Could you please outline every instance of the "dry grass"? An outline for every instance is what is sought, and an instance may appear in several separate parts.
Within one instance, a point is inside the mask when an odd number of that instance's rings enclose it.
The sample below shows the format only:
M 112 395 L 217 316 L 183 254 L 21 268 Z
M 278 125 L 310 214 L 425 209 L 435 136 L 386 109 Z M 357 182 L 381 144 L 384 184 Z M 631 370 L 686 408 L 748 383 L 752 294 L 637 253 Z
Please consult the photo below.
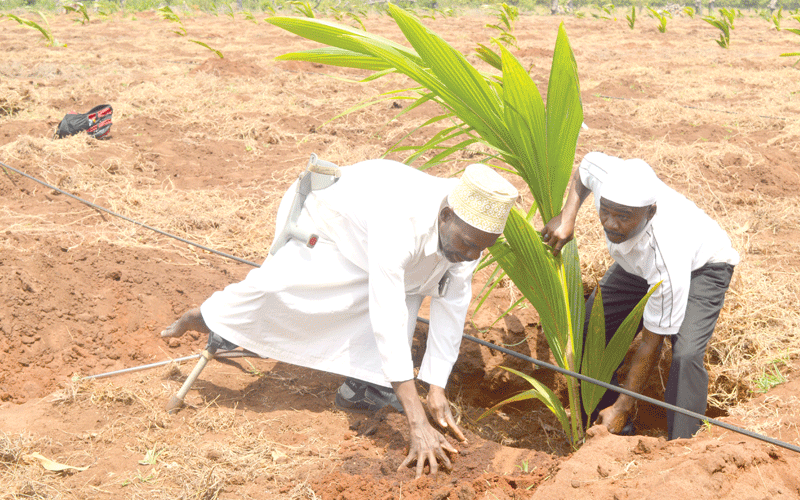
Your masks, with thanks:
M 286 498 L 313 498 L 313 491 L 305 483 L 309 471 L 330 469 L 336 461 L 336 447 L 328 443 L 330 437 L 291 421 L 291 416 L 251 419 L 251 415 L 237 409 L 219 407 L 212 400 L 185 410 L 174 416 L 167 415 L 160 405 L 174 390 L 167 385 L 154 384 L 152 375 L 143 375 L 122 385 L 78 378 L 50 399 L 53 407 L 71 415 L 78 413 L 102 416 L 107 423 L 90 432 L 70 436 L 60 443 L 54 443 L 51 438 L 34 438 L 30 435 L 0 435 L 0 483 L 5 486 L 0 498 L 79 498 L 99 492 L 131 498 L 166 499 L 216 499 L 222 491 L 235 491 L 238 498 L 264 498 L 264 492 L 282 490 Z M 59 462 L 77 466 L 91 465 L 80 484 L 69 481 L 70 473 L 48 473 L 36 461 L 24 458 L 37 451 Z M 276 428 L 307 434 L 308 443 L 292 446 L 270 440 Z M 92 476 L 93 465 L 113 471 L 103 476 Z M 168 367 L 163 370 L 162 377 L 171 373 Z M 61 455 L 69 448 L 69 455 Z M 120 456 L 106 456 L 117 452 Z

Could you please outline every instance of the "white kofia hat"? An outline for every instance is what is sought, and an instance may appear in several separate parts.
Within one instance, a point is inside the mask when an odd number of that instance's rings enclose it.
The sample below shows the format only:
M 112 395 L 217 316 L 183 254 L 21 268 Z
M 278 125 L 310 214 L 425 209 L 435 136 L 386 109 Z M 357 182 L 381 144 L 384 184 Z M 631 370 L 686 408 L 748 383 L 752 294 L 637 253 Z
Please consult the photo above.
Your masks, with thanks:
M 497 234 L 502 233 L 509 213 L 518 195 L 517 189 L 493 169 L 483 164 L 472 164 L 466 168 L 458 184 L 448 196 L 448 203 L 457 216 L 472 226 L 488 233 Z
M 645 207 L 656 203 L 663 184 L 652 169 L 645 161 L 638 159 L 631 159 L 617 162 L 612 170 L 611 167 L 607 176 L 603 181 L 600 193 L 601 197 L 618 204 L 630 207 Z

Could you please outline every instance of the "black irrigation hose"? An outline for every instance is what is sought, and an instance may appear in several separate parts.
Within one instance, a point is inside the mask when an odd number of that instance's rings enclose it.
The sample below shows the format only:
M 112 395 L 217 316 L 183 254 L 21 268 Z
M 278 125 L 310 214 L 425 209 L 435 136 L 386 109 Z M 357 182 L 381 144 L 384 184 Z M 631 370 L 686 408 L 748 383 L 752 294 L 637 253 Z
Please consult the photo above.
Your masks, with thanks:
M 492 349 L 531 363 L 537 366 L 549 369 L 567 376 L 573 377 L 654 405 L 695 418 L 740 434 L 800 453 L 800 447 L 723 422 L 619 387 L 562 368 L 485 341 L 469 335 L 463 334 L 466 339 Z M 203 249 L 218 255 L 229 258 L 256 267 L 260 267 L 258 264 L 208 248 L 143 224 L 87 201 L 0 162 L 0 166 L 7 168 L 25 177 L 68 196 L 91 207 L 156 232 L 160 234 Z M 91 378 L 97 378 L 161 365 L 167 362 L 162 362 L 150 365 L 103 374 L 96 375 Z M 419 317 L 416 320 L 429 325 L 429 320 Z
M 600 381 L 584 375 L 567 370 L 562 368 L 513 351 L 466 334 L 462 334 L 464 338 L 514 357 L 530 362 L 534 365 L 552 370 L 567 376 L 573 377 L 599 386 L 672 411 L 707 422 L 734 432 L 742 434 L 778 446 L 800 453 L 800 447 L 763 435 L 702 415 L 631 391 L 611 384 Z
M 74 199 L 95 209 L 109 214 L 163 235 L 177 240 L 223 257 L 256 267 L 261 267 L 257 264 L 249 261 L 190 241 L 175 235 L 166 232 L 129 218 L 105 208 L 97 205 L 31 176 L 4 163 L 0 162 L 0 166 L 13 171 L 18 174 Z

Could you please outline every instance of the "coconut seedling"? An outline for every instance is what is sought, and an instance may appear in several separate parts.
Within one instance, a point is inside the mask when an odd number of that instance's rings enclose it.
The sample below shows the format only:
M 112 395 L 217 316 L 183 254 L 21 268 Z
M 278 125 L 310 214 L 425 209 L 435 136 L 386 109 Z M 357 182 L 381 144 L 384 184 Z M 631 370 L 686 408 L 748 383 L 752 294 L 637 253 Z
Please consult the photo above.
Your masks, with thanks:
M 113 14 L 119 10 L 119 6 L 116 2 L 110 1 L 101 1 L 96 3 L 97 7 L 97 14 L 103 18 L 109 18 Z
M 635 6 L 632 5 L 630 14 L 626 15 L 626 19 L 627 19 L 630 29 L 633 30 L 635 25 L 636 15 L 636 10 Z
M 293 10 L 297 13 L 302 15 L 308 18 L 316 18 L 312 7 L 308 1 L 293 0 L 287 3 L 292 6 Z
M 242 11 L 242 14 L 245 19 L 254 22 L 255 24 L 259 24 L 253 13 L 249 11 Z
M 20 24 L 34 29 L 40 32 L 46 41 L 46 45 L 49 46 L 61 45 L 56 40 L 53 35 L 46 17 L 41 11 L 37 11 L 43 21 L 44 26 L 41 25 L 31 20 L 21 18 L 13 14 L 7 13 L 6 16 L 16 21 Z
M 665 33 L 667 29 L 667 16 L 670 15 L 669 11 L 661 11 L 648 7 L 648 11 L 649 10 L 652 17 L 656 18 L 658 22 L 657 28 L 660 33 Z
M 170 22 L 176 23 L 180 26 L 178 30 L 173 30 L 174 33 L 180 36 L 187 36 L 188 32 L 183 25 L 182 21 L 178 15 L 168 6 L 163 6 L 157 10 L 161 12 L 162 18 Z M 209 45 L 204 42 L 197 40 L 189 39 L 188 41 L 207 48 L 220 58 L 224 58 L 222 52 L 209 46 Z
M 171 22 L 178 24 L 178 29 L 172 32 L 180 36 L 186 36 L 187 32 L 179 16 L 168 6 L 163 6 L 157 10 L 161 13 L 162 19 Z
M 361 12 L 361 16 L 353 12 L 346 10 L 341 10 L 334 7 L 334 18 L 338 21 L 343 23 L 347 22 L 348 19 L 353 21 L 359 25 L 357 26 L 361 29 L 366 31 L 366 28 L 362 20 L 362 17 L 366 17 L 366 12 L 364 11 Z
M 235 13 L 234 9 L 233 4 L 229 3 L 225 3 L 224 6 L 225 14 L 235 20 Z
M 800 56 L 800 52 L 793 52 L 791 53 L 785 53 L 781 54 L 781 57 L 795 57 Z M 800 35 L 800 29 L 796 28 L 788 28 L 784 31 L 788 31 L 795 34 Z M 791 17 L 799 22 L 800 22 L 800 13 Z M 796 67 L 800 62 L 800 58 L 791 66 Z
M 90 22 L 89 16 L 84 3 L 78 3 L 71 6 L 68 5 L 64 6 L 65 12 L 68 13 L 73 12 L 81 15 L 82 16 L 76 19 L 75 18 L 75 22 L 79 22 L 84 25 Z
M 733 21 L 735 18 L 735 12 L 731 9 L 720 9 L 721 18 L 717 18 L 713 16 L 702 17 L 704 21 L 716 27 L 721 31 L 720 36 L 716 41 L 719 46 L 726 49 L 729 48 L 730 42 L 730 31 L 734 28 Z
M 501 34 L 493 39 L 510 47 L 518 48 L 516 36 L 513 34 L 514 26 L 519 15 L 518 7 L 502 3 L 496 7 L 495 17 L 497 18 L 496 24 L 487 24 L 485 27 L 496 30 Z
M 781 22 L 783 18 L 783 8 L 781 7 L 777 11 L 773 13 L 769 19 L 772 23 L 777 31 L 781 31 Z
M 609 3 L 601 6 L 600 11 L 599 18 L 607 20 L 611 20 L 616 21 L 616 9 L 614 3 Z

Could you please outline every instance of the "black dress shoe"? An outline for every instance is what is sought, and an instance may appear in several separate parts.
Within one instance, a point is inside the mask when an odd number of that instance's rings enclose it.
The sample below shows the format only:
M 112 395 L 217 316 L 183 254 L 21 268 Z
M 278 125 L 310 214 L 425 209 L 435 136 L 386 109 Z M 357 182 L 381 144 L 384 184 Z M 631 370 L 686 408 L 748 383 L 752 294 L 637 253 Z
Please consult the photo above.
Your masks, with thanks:
M 399 412 L 403 414 L 403 408 L 393 389 L 380 386 L 353 378 L 348 378 L 338 390 L 335 400 L 336 406 L 343 410 L 361 413 L 374 413 L 387 406 L 391 406 Z

